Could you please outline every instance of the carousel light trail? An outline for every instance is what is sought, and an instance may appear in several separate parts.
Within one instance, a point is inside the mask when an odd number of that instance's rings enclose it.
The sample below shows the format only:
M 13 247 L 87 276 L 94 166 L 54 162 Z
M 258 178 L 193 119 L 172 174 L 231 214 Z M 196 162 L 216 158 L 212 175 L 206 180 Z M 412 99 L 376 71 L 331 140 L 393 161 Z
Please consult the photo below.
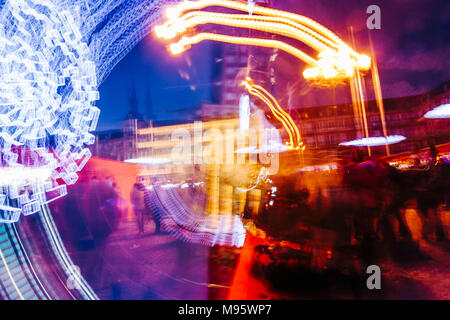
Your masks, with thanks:
M 227 14 L 204 12 L 190 12 L 183 17 L 168 25 L 156 27 L 155 32 L 165 39 L 170 39 L 181 33 L 186 32 L 187 29 L 192 28 L 198 25 L 211 23 L 243 28 L 249 28 L 250 25 L 252 29 L 267 32 L 271 32 L 290 37 L 297 40 L 304 42 L 319 51 L 337 49 L 337 46 L 326 38 L 318 34 L 313 32 L 319 39 L 309 34 L 310 30 L 301 25 L 286 19 L 282 18 L 233 14 Z
M 247 37 L 243 37 L 231 36 L 213 33 L 199 33 L 191 37 L 184 36 L 179 42 L 171 44 L 169 47 L 172 54 L 176 55 L 184 52 L 192 45 L 207 40 L 243 45 L 256 46 L 279 49 L 284 51 L 312 65 L 317 65 L 317 61 L 302 51 L 282 41 L 269 39 L 263 39 Z
M 268 8 L 260 6 L 252 6 L 251 15 L 248 16 L 254 17 L 255 15 L 283 18 L 302 24 L 320 34 L 328 38 L 334 42 L 339 46 L 345 47 L 351 49 L 336 35 L 331 31 L 308 17 L 280 10 Z M 169 20 L 175 20 L 182 17 L 183 13 L 188 11 L 202 9 L 214 6 L 226 8 L 249 13 L 249 6 L 241 2 L 225 0 L 201 0 L 197 1 L 185 1 L 174 7 L 166 8 L 166 15 Z M 356 56 L 357 53 L 353 52 Z
M 156 26 L 155 31 L 162 37 L 169 39 L 178 33 L 185 32 L 188 28 L 193 27 L 198 24 L 214 23 L 215 25 L 219 21 L 224 21 L 232 19 L 237 20 L 245 20 L 249 23 L 266 22 L 279 24 L 283 24 L 292 28 L 295 28 L 297 32 L 305 33 L 321 42 L 330 49 L 338 49 L 339 45 L 315 31 L 301 24 L 286 18 L 280 17 L 263 16 L 242 14 L 229 14 L 210 12 L 194 11 L 188 13 L 176 20 L 169 20 L 162 26 Z M 191 19 L 196 20 L 199 22 L 192 23 Z
M 280 49 L 292 55 L 305 62 L 308 66 L 303 72 L 304 78 L 320 85 L 333 86 L 351 78 L 356 71 L 363 72 L 369 70 L 371 66 L 371 61 L 370 57 L 356 52 L 336 35 L 328 29 L 311 19 L 303 16 L 279 10 L 256 6 L 251 6 L 252 14 L 226 14 L 200 11 L 207 7 L 221 7 L 249 13 L 249 6 L 241 2 L 224 0 L 202 0 L 198 1 L 185 1 L 174 7 L 170 7 L 165 11 L 168 19 L 163 25 L 155 26 L 155 33 L 157 37 L 169 40 L 181 37 L 178 41 L 168 46 L 173 54 L 179 54 L 190 48 L 191 45 L 208 40 L 244 45 L 259 46 Z M 264 38 L 239 37 L 213 33 L 195 33 L 194 28 L 203 24 L 215 24 L 233 27 L 251 29 L 284 36 L 301 42 L 309 46 L 317 52 L 317 59 L 310 56 L 298 48 L 283 41 Z

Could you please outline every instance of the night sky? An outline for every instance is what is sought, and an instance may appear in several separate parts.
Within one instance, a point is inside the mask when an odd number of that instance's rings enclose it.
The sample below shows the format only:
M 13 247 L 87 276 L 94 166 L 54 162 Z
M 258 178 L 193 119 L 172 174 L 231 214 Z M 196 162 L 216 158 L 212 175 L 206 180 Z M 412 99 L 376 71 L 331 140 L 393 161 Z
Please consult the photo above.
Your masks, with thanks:
M 350 25 L 355 32 L 357 51 L 368 52 L 368 33 L 370 33 L 375 47 L 384 97 L 391 97 L 411 95 L 425 92 L 450 79 L 450 2 L 446 0 L 388 0 L 382 1 L 328 0 L 301 1 L 297 0 L 274 0 L 274 7 L 299 13 L 312 18 L 331 29 L 348 42 Z M 149 116 L 145 103 L 147 86 L 151 91 L 153 110 L 153 118 L 160 120 L 191 120 L 194 116 L 195 110 L 201 102 L 211 102 L 212 56 L 210 43 L 203 43 L 195 46 L 183 55 L 174 57 L 169 54 L 164 45 L 150 34 L 119 63 L 100 87 L 100 99 L 98 105 L 102 111 L 99 122 L 98 130 L 103 130 L 120 127 L 120 122 L 125 116 L 129 108 L 129 99 L 132 81 L 132 73 L 135 73 L 140 112 Z M 366 8 L 374 3 L 381 8 L 381 30 L 366 30 Z M 321 90 L 303 90 L 298 105 L 319 105 L 328 103 Z M 282 56 L 277 71 L 279 79 L 296 79 L 305 66 L 295 60 L 296 68 L 282 68 L 284 59 L 291 62 L 290 57 Z M 287 101 L 284 91 L 278 88 L 277 93 L 281 101 Z
M 118 64 L 100 87 L 100 100 L 98 104 L 101 111 L 98 130 L 104 130 L 121 127 L 121 122 L 125 117 L 130 107 L 129 102 L 131 92 L 133 75 L 135 79 L 138 99 L 139 112 L 150 118 L 146 100 L 149 87 L 152 103 L 152 119 L 165 120 L 173 120 L 192 119 L 199 103 L 211 101 L 210 80 L 211 76 L 210 43 L 203 43 L 196 46 L 183 55 L 175 57 L 170 55 L 163 44 L 150 35 L 142 41 Z

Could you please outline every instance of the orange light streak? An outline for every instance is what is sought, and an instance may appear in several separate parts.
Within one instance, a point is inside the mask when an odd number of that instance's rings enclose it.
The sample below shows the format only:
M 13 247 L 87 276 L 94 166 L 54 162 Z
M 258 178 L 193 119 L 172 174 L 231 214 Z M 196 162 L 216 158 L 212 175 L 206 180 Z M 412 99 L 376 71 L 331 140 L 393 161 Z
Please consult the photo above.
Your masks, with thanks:
M 273 27 L 266 32 L 276 32 L 306 43 L 312 47 L 319 51 L 324 50 L 337 50 L 339 46 L 327 38 L 308 28 L 291 20 L 285 18 L 249 15 L 214 13 L 210 12 L 194 11 L 187 14 L 174 21 L 167 21 L 163 26 L 159 26 L 161 32 L 166 31 L 166 36 L 160 35 L 165 38 L 172 37 L 180 33 L 184 32 L 189 28 L 195 27 L 197 25 L 209 23 L 255 29 L 264 31 L 268 28 L 260 29 L 257 26 L 266 25 Z
M 369 40 L 371 48 L 371 54 L 373 58 L 371 71 L 376 100 L 377 106 L 379 110 L 380 114 L 381 121 L 383 134 L 385 138 L 388 136 L 386 123 L 385 118 L 385 114 L 383 101 L 380 80 L 376 60 L 376 58 L 371 39 L 369 32 Z M 390 149 L 388 144 L 385 145 L 386 151 L 386 155 L 390 156 Z
M 223 7 L 240 11 L 248 12 L 248 6 L 240 2 L 225 0 L 201 0 L 197 1 L 188 1 L 167 9 L 166 13 L 169 20 L 162 25 L 155 27 L 155 32 L 158 37 L 172 39 L 199 25 L 206 24 L 216 24 L 233 27 L 253 29 L 265 32 L 278 34 L 304 43 L 318 52 L 318 59 L 314 59 L 304 52 L 293 46 L 279 40 L 237 37 L 210 33 L 201 33 L 188 37 L 184 37 L 178 42 L 169 46 L 173 54 L 178 54 L 184 51 L 193 44 L 206 40 L 210 40 L 238 44 L 259 46 L 279 49 L 288 52 L 308 64 L 308 68 L 303 71 L 304 78 L 321 85 L 334 85 L 352 77 L 355 71 L 366 71 L 370 68 L 371 60 L 368 56 L 357 53 L 332 32 L 312 19 L 299 15 L 279 10 L 256 6 L 252 15 L 213 13 L 193 10 L 214 6 Z
M 191 45 L 207 40 L 237 44 L 244 45 L 256 46 L 279 49 L 288 53 L 294 56 L 310 65 L 317 65 L 317 61 L 302 51 L 284 42 L 276 40 L 268 39 L 252 38 L 232 36 L 210 33 L 200 33 L 190 37 L 184 37 L 178 42 L 170 45 L 170 49 L 173 54 L 179 54 L 183 52 Z
M 276 119 L 280 121 L 288 133 L 289 137 L 289 143 L 290 147 L 294 149 L 298 149 L 303 143 L 301 140 L 301 138 L 299 130 L 295 123 L 289 114 L 281 107 L 276 99 L 266 90 L 262 87 L 253 83 L 253 81 L 248 77 L 243 83 L 248 92 L 262 100 L 269 108 Z
M 300 15 L 280 10 L 268 8 L 260 6 L 254 6 L 252 11 L 254 15 L 259 15 L 277 17 L 285 18 L 305 25 L 333 41 L 340 46 L 346 47 L 350 49 L 341 39 L 330 30 L 311 19 L 307 17 Z M 174 7 L 169 8 L 166 10 L 166 14 L 169 20 L 173 20 L 182 16 L 184 12 L 201 9 L 214 6 L 223 7 L 240 11 L 248 12 L 249 6 L 241 2 L 224 0 L 201 0 L 197 1 L 185 1 Z M 359 55 L 355 52 L 352 52 L 356 55 Z
M 368 127 L 367 118 L 365 107 L 364 94 L 361 79 L 359 72 L 356 72 L 356 90 L 357 94 L 363 121 L 363 124 L 365 136 L 367 139 L 369 136 L 369 131 Z M 370 146 L 367 146 L 368 151 L 368 155 L 371 156 L 371 150 Z

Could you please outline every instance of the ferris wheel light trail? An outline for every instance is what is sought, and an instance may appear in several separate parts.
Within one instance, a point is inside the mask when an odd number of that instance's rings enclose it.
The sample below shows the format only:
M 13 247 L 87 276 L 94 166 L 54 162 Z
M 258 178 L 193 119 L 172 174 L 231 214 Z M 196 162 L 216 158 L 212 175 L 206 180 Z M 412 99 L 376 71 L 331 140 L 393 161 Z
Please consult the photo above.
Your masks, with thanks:
M 249 12 L 249 6 L 237 1 L 221 0 L 216 1 L 208 0 L 200 0 L 198 1 L 185 1 L 176 6 L 167 9 L 166 14 L 169 20 L 162 25 L 156 26 L 154 30 L 157 37 L 169 40 L 181 36 L 182 38 L 177 43 L 172 43 L 169 47 L 173 54 L 179 54 L 188 49 L 191 45 L 207 40 L 280 49 L 292 55 L 305 62 L 308 66 L 303 72 L 304 79 L 326 86 L 335 84 L 351 78 L 357 70 L 361 72 L 371 69 L 371 58 L 356 52 L 331 31 L 309 18 L 288 12 L 257 6 L 252 7 L 252 14 L 228 14 L 191 10 L 199 10 L 209 7 L 223 7 L 240 11 Z M 297 48 L 283 41 L 263 38 L 251 38 L 237 37 L 211 33 L 199 33 L 192 35 L 191 29 L 204 24 L 215 24 L 233 27 L 251 29 L 276 34 L 302 42 L 318 52 L 317 60 Z M 186 32 L 190 36 L 182 36 Z
M 339 145 L 344 146 L 364 147 L 371 146 L 371 147 L 388 145 L 398 143 L 406 139 L 406 137 L 399 135 L 389 135 L 391 136 L 383 137 L 370 137 L 359 139 L 354 140 L 340 143 Z

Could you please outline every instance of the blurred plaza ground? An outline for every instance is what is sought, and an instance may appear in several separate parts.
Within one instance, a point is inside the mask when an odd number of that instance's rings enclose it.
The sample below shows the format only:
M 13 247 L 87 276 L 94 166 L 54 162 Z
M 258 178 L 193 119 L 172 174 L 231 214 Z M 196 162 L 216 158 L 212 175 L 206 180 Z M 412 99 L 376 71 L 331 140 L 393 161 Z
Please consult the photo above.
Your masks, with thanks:
M 450 299 L 450 272 L 449 243 L 432 241 L 418 240 L 420 253 L 415 252 L 414 245 L 402 247 L 403 257 L 394 252 L 386 252 L 386 247 L 380 244 L 375 246 L 375 255 L 382 272 L 382 289 L 371 291 L 365 288 L 366 275 L 361 261 L 351 249 L 341 253 L 337 268 L 347 269 L 352 268 L 360 272 L 360 276 L 342 274 L 330 277 L 326 276 L 315 284 L 305 279 L 304 289 L 301 282 L 296 284 L 297 289 L 293 291 L 276 289 L 265 279 L 258 277 L 251 271 L 253 252 L 256 245 L 265 242 L 248 233 L 244 248 L 211 247 L 179 241 L 168 234 L 154 234 L 154 224 L 151 220 L 146 223 L 144 235 L 137 235 L 136 221 L 128 221 L 121 224 L 118 230 L 109 237 L 103 250 L 103 258 L 99 260 L 91 257 L 102 253 L 97 251 L 85 253 L 75 253 L 75 261 L 96 261 L 102 264 L 91 284 L 101 299 L 288 299 Z M 417 215 L 417 211 L 412 208 L 409 215 Z M 444 211 L 448 218 L 450 211 Z

